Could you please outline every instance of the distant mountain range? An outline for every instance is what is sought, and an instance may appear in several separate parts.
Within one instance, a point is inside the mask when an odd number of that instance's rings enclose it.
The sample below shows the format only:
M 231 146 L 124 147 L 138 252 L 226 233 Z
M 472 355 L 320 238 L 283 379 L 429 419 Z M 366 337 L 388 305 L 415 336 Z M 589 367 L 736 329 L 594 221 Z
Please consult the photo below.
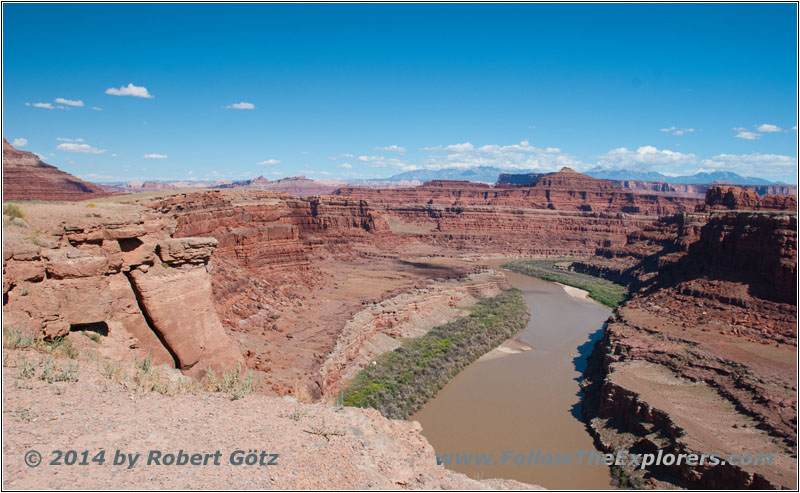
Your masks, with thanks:
M 615 170 L 604 170 L 596 169 L 588 171 L 585 173 L 596 178 L 615 180 L 657 181 L 676 184 L 707 184 L 715 182 L 727 182 L 733 184 L 761 185 L 784 184 L 780 182 L 775 182 L 759 178 L 742 176 L 736 173 L 727 171 L 703 172 L 692 175 L 676 176 L 669 176 L 653 171 Z
M 669 176 L 653 171 L 619 170 L 609 170 L 593 169 L 584 173 L 595 178 L 614 180 L 628 180 L 658 182 L 662 182 L 674 184 L 708 184 L 719 181 L 734 184 L 761 185 L 782 184 L 761 178 L 751 177 L 745 177 L 733 172 L 725 171 L 705 172 L 683 176 Z M 387 178 L 373 179 L 367 181 L 383 182 L 406 181 L 455 180 L 467 180 L 477 182 L 496 183 L 500 174 L 509 174 L 520 175 L 541 173 L 534 170 L 505 170 L 493 167 L 482 166 L 468 169 L 458 168 L 450 168 L 435 170 L 417 170 L 400 173 Z
M 435 180 L 466 180 L 475 182 L 496 183 L 499 175 L 502 173 L 508 173 L 511 171 L 487 166 L 480 166 L 466 169 L 462 168 L 448 168 L 436 170 L 421 170 L 409 171 L 397 174 L 387 178 L 382 178 L 367 180 L 377 182 L 400 181 L 417 181 L 421 182 Z M 513 173 L 532 173 L 535 171 L 518 170 L 514 170 Z

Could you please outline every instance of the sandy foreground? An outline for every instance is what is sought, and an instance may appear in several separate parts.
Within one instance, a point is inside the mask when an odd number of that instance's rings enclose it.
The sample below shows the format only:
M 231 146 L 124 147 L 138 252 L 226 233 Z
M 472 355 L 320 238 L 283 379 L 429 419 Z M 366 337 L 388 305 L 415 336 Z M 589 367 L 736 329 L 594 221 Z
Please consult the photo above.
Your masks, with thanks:
M 143 393 L 107 378 L 102 362 L 80 361 L 77 382 L 48 383 L 38 377 L 48 356 L 28 350 L 3 350 L 3 489 L 312 489 L 446 489 L 531 488 L 510 480 L 474 480 L 436 465 L 434 451 L 422 435 L 419 423 L 386 419 L 373 410 L 297 403 L 294 399 L 250 394 L 237 401 L 222 393 L 197 392 L 166 395 L 155 392 Z M 152 450 L 178 456 L 200 454 L 207 464 L 164 465 L 146 464 Z M 51 465 L 56 450 L 77 452 L 68 466 L 66 454 L 59 465 Z M 241 450 L 233 459 L 259 458 L 255 465 L 231 465 L 231 453 Z M 34 468 L 25 463 L 34 450 L 41 454 L 41 463 Z M 103 464 L 91 460 L 104 450 Z M 34 376 L 25 378 L 24 369 L 34 368 Z M 66 366 L 71 360 L 54 359 L 55 364 Z M 140 454 L 132 468 L 129 454 Z M 114 465 L 115 456 L 119 462 L 124 453 L 126 463 Z M 183 378 L 173 372 L 172 379 Z

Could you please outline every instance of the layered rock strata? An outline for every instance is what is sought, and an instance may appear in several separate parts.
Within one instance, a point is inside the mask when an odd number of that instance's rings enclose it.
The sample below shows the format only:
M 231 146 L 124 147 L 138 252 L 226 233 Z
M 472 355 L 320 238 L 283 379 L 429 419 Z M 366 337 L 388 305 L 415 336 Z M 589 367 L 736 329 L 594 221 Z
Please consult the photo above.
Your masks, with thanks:
M 95 199 L 111 195 L 96 184 L 86 182 L 60 170 L 54 166 L 44 163 L 36 154 L 16 149 L 3 138 L 3 200 L 37 200 L 60 201 L 75 201 Z
M 560 172 L 543 175 L 527 187 L 499 188 L 477 183 L 453 181 L 437 181 L 427 182 L 420 187 L 401 189 L 340 188 L 334 193 L 339 196 L 365 199 L 374 204 L 434 204 L 452 206 L 493 206 L 587 212 L 620 213 L 659 216 L 693 209 L 700 201 L 692 198 L 672 197 L 655 194 L 636 194 L 623 190 L 606 180 L 599 180 L 564 167 Z
M 644 478 L 660 486 L 670 483 L 686 487 L 719 488 L 796 487 L 797 382 L 796 377 L 796 296 L 797 222 L 795 214 L 770 212 L 738 212 L 726 210 L 722 212 L 678 214 L 629 236 L 626 247 L 599 249 L 597 258 L 574 264 L 573 268 L 628 283 L 634 293 L 609 321 L 603 339 L 596 345 L 588 370 L 584 414 L 600 445 L 609 450 L 632 449 L 644 452 L 665 449 L 683 453 L 730 454 L 755 453 L 770 454 L 774 463 L 768 466 L 667 467 L 651 468 Z M 733 191 L 738 198 L 749 196 L 743 191 Z M 707 198 L 713 204 L 716 200 L 716 192 Z

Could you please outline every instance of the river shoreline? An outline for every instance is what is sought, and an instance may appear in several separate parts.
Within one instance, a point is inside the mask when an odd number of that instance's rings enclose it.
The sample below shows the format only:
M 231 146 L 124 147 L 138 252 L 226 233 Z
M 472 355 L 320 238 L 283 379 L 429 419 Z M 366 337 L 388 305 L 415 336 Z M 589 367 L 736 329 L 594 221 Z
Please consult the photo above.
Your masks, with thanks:
M 504 453 L 526 454 L 538 450 L 542 454 L 569 454 L 581 451 L 598 451 L 581 417 L 580 381 L 589 351 L 601 334 L 603 324 L 611 312 L 608 308 L 592 300 L 585 299 L 580 291 L 568 290 L 558 284 L 503 270 L 510 284 L 522 292 L 533 318 L 523 331 L 460 372 L 412 418 L 421 422 L 425 436 L 440 454 L 491 453 L 498 463 L 486 465 L 448 465 L 452 469 L 476 477 L 504 477 L 557 489 L 611 489 L 609 468 L 575 464 L 556 466 L 499 464 Z M 505 259 L 491 259 L 488 264 L 497 270 Z

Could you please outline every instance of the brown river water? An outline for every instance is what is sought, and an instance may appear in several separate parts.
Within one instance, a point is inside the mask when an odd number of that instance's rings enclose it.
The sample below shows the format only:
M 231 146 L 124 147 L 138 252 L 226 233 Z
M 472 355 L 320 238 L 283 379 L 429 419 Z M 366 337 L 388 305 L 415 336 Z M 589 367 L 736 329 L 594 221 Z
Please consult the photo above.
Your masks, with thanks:
M 423 425 L 423 432 L 438 454 L 494 454 L 488 465 L 456 465 L 453 460 L 447 467 L 477 479 L 499 478 L 514 479 L 552 489 L 611 489 L 609 468 L 602 465 L 586 465 L 590 450 L 599 454 L 580 417 L 579 382 L 587 358 L 595 341 L 601 337 L 603 324 L 611 313 L 608 308 L 593 301 L 571 297 L 560 285 L 511 272 L 505 271 L 510 284 L 523 292 L 531 313 L 531 322 L 514 338 L 534 348 L 514 354 L 505 354 L 495 350 L 466 368 L 453 379 L 412 418 Z M 577 452 L 568 465 L 541 465 L 545 454 L 568 454 L 579 451 L 587 451 L 580 466 Z M 535 465 L 536 450 L 540 451 L 540 463 Z M 489 264 L 497 269 L 501 262 L 497 261 Z M 523 464 L 515 464 L 514 457 Z

